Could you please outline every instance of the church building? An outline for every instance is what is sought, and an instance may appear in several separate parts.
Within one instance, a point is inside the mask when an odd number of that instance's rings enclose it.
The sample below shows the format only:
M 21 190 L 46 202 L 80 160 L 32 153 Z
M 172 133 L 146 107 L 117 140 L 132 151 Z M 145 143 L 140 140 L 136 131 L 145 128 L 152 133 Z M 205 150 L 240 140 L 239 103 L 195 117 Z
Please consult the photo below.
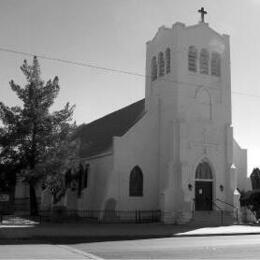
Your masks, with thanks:
M 78 138 L 80 142 L 80 158 L 74 162 L 75 166 L 81 173 L 80 189 L 73 199 L 72 190 L 65 195 L 64 203 L 68 209 L 123 212 L 128 211 L 159 211 L 163 213 L 161 219 L 164 223 L 185 223 L 191 221 L 193 211 L 216 211 L 216 201 L 223 202 L 219 207 L 228 210 L 227 204 L 236 204 L 238 190 L 246 190 L 247 174 L 247 150 L 241 149 L 233 137 L 231 99 L 230 44 L 228 35 L 219 33 L 212 29 L 204 20 L 205 10 L 201 8 L 201 21 L 197 24 L 190 26 L 177 22 L 170 28 L 164 26 L 160 27 L 153 38 L 146 43 L 146 69 L 145 98 L 88 124 L 81 125 L 78 130 Z

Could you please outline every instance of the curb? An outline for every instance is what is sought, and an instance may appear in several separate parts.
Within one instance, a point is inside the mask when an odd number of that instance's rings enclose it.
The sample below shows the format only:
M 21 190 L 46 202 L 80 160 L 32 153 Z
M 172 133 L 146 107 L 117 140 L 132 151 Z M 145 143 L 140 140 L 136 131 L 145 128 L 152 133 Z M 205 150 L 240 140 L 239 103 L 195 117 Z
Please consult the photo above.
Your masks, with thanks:
M 179 234 L 181 235 L 176 234 L 171 237 L 202 237 L 219 236 L 234 236 L 238 235 L 236 236 L 247 235 L 260 235 L 260 232 L 244 232 L 240 233 L 215 233 L 211 234 L 207 233 L 208 234 Z
M 77 243 L 75 242 L 81 243 L 85 242 L 86 243 L 98 242 L 128 240 L 150 239 L 163 238 L 172 238 L 195 237 L 203 237 L 226 236 L 231 236 L 254 235 L 260 235 L 260 232 L 248 232 L 246 233 L 216 233 L 212 234 L 206 233 L 208 234 L 189 234 L 157 235 L 139 235 L 133 236 L 135 235 L 127 236 L 96 236 L 98 237 L 90 236 L 61 236 L 63 237 L 57 236 L 33 236 L 29 237 L 9 238 L 0 238 L 0 245 L 7 244 L 22 244 L 37 243 L 62 244 Z

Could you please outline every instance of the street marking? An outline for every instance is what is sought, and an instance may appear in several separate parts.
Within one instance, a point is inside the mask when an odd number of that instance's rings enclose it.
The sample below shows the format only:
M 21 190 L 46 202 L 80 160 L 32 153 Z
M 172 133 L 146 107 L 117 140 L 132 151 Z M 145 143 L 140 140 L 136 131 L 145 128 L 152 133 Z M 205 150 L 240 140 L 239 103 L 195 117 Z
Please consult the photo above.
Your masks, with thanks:
M 70 246 L 62 245 L 56 245 L 56 246 L 67 250 L 73 253 L 75 253 L 86 257 L 90 259 L 97 260 L 104 260 L 104 259 L 93 254 L 82 251 L 83 250 L 76 249 Z

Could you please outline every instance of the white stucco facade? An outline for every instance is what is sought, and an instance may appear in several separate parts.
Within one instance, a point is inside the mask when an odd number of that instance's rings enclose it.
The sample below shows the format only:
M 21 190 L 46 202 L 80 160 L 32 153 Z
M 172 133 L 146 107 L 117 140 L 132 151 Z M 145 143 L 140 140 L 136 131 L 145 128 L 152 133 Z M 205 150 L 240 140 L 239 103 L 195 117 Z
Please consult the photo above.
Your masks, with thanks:
M 172 223 L 189 221 L 192 212 L 196 207 L 196 191 L 199 195 L 203 190 L 197 187 L 197 181 L 210 183 L 210 195 L 213 202 L 218 199 L 234 205 L 234 193 L 237 187 L 241 190 L 246 188 L 247 158 L 246 150 L 242 149 L 234 142 L 231 115 L 230 49 L 229 44 L 229 36 L 219 34 L 210 28 L 205 22 L 192 26 L 186 26 L 181 23 L 176 23 L 170 28 L 161 27 L 151 41 L 147 42 L 145 100 L 145 108 L 143 116 L 121 136 L 114 136 L 112 145 L 109 150 L 102 154 L 88 158 L 80 159 L 82 163 L 90 165 L 88 188 L 84 189 L 81 197 L 78 201 L 78 209 L 103 210 L 107 209 L 109 203 L 113 200 L 113 209 L 118 210 L 160 210 L 167 213 L 163 221 Z M 158 57 L 160 52 L 165 53 L 166 48 L 170 48 L 170 72 L 156 78 L 156 80 L 152 80 L 151 62 L 153 57 Z M 129 191 L 130 172 L 136 165 L 141 169 L 143 176 L 143 196 L 130 196 Z M 190 46 L 195 46 L 198 51 L 197 68 L 196 72 L 188 70 L 188 54 Z M 199 55 L 201 49 L 206 49 L 209 54 L 209 74 L 200 73 Z M 196 180 L 196 170 L 201 163 L 205 163 L 209 166 L 212 176 L 210 180 Z M 214 51 L 220 54 L 220 76 L 211 75 L 211 55 Z

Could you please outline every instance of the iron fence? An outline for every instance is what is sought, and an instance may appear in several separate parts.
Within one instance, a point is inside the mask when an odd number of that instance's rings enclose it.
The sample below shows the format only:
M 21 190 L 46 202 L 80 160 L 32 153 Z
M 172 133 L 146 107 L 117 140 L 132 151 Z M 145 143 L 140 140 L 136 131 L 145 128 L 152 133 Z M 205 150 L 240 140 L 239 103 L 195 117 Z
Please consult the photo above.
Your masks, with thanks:
M 159 210 L 143 211 L 145 210 L 128 211 L 102 210 L 104 211 L 98 210 L 57 210 L 53 211 L 40 211 L 41 221 L 47 221 L 70 222 L 79 221 L 86 222 L 90 222 L 113 223 L 144 223 L 159 222 L 161 218 L 161 211 Z
M 35 224 L 47 222 L 70 223 L 119 223 L 146 223 L 161 222 L 161 210 L 150 210 L 122 211 L 112 211 L 106 210 L 102 211 L 98 210 L 59 210 L 45 211 L 40 211 L 38 216 L 20 215 L 0 215 L 0 224 L 13 224 L 17 225 L 30 224 Z
M 4 202 L 0 202 L 0 215 L 10 215 L 18 213 L 18 215 L 28 215 L 30 211 L 30 202 L 29 198 L 16 198 L 13 200 L 6 201 Z M 38 208 L 40 208 L 40 198 L 37 198 Z

